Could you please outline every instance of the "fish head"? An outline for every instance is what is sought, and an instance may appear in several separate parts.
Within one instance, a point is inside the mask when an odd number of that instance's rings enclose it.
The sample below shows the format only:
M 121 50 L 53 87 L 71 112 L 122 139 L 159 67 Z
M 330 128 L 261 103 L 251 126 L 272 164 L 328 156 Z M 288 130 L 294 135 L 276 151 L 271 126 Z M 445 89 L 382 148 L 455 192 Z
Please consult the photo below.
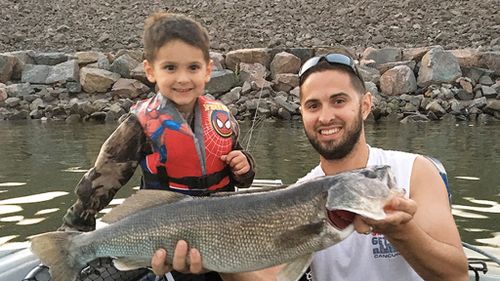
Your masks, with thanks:
M 384 219 L 386 215 L 384 211 L 384 206 L 389 199 L 397 195 L 402 195 L 405 193 L 404 189 L 398 188 L 394 177 L 389 166 L 373 166 L 362 169 L 342 173 L 332 176 L 331 185 L 328 187 L 326 205 L 327 216 L 331 225 L 338 229 L 343 230 L 351 225 L 356 214 L 376 220 Z

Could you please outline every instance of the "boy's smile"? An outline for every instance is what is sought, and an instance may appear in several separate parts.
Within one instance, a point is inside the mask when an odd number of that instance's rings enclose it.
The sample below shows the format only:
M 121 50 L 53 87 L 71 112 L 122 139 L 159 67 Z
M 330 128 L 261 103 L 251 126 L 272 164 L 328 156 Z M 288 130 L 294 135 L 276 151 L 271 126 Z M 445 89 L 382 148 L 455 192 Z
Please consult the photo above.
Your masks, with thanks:
M 148 78 L 151 82 L 156 82 L 160 92 L 164 96 L 176 105 L 178 110 L 182 113 L 191 113 L 196 103 L 198 97 L 204 94 L 205 88 L 205 84 L 210 80 L 211 74 L 212 62 L 207 62 L 201 49 L 186 43 L 181 40 L 173 40 L 163 45 L 157 52 L 154 61 L 151 62 L 146 60 L 144 64 L 145 71 Z

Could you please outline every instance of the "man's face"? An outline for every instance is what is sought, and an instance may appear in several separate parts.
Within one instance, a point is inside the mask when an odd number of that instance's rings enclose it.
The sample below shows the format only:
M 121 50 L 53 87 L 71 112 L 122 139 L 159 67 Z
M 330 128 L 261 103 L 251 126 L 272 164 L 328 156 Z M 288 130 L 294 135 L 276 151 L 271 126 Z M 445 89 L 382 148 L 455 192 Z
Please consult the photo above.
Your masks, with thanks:
M 371 99 L 370 94 L 360 95 L 351 84 L 349 75 L 344 72 L 337 70 L 325 70 L 310 74 L 301 86 L 301 110 L 305 133 L 312 145 L 322 157 L 328 160 L 342 159 L 350 153 L 358 142 L 363 130 L 363 121 L 369 113 L 371 105 Z

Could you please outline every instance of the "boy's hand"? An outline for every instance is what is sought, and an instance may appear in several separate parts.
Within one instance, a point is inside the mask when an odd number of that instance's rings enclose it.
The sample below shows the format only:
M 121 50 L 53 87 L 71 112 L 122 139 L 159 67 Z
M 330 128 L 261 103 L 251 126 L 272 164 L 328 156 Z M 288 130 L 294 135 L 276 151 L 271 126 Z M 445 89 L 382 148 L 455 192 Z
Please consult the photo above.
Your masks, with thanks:
M 222 161 L 226 162 L 226 164 L 230 166 L 231 170 L 234 175 L 239 176 L 243 175 L 250 171 L 251 166 L 250 165 L 246 156 L 239 150 L 233 150 L 226 155 L 222 155 L 221 158 Z

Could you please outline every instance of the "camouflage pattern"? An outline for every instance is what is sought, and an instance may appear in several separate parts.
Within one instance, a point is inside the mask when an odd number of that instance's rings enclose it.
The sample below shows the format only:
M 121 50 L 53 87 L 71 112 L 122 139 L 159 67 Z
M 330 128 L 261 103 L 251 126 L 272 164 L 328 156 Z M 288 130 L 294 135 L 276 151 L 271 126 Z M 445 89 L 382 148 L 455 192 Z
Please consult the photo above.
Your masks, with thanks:
M 140 161 L 148 154 L 152 153 L 152 145 L 150 139 L 146 137 L 140 123 L 134 114 L 128 114 L 121 119 L 123 120 L 117 128 L 105 142 L 102 146 L 94 166 L 85 174 L 75 188 L 75 192 L 77 196 L 77 200 L 67 211 L 63 219 L 63 223 L 58 230 L 67 230 L 90 231 L 95 229 L 96 223 L 96 214 L 107 206 L 121 187 L 127 183 L 133 175 Z M 247 152 L 243 151 L 250 163 L 251 169 L 247 174 L 237 177 L 231 176 L 237 187 L 249 187 L 253 180 L 255 173 L 254 169 L 255 165 L 253 157 Z M 233 150 L 243 150 L 237 139 L 238 135 L 234 133 L 235 143 Z

